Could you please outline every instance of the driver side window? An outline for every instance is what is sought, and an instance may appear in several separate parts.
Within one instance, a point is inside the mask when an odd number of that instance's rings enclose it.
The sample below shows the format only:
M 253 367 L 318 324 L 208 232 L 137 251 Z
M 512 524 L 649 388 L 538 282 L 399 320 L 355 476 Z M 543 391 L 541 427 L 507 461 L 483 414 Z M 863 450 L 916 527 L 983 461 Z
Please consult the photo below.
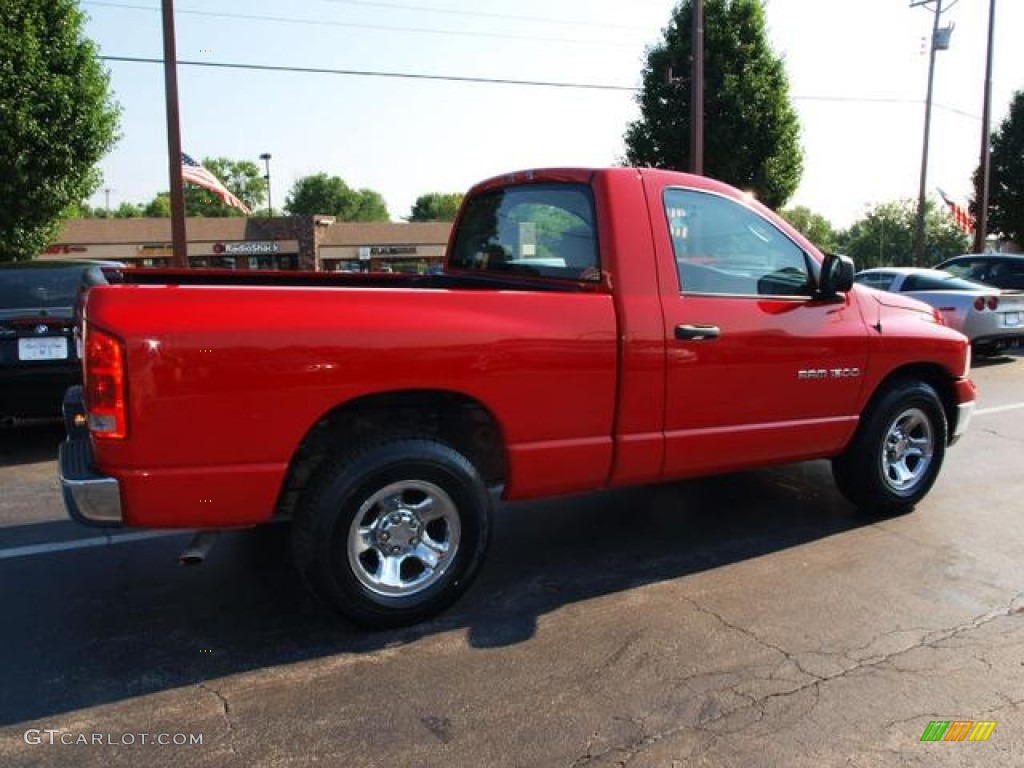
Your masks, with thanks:
M 711 193 L 674 188 L 665 190 L 664 200 L 676 262 L 681 292 L 689 293 L 740 296 L 808 296 L 812 286 L 807 257 L 801 249 L 770 222 L 737 202 Z

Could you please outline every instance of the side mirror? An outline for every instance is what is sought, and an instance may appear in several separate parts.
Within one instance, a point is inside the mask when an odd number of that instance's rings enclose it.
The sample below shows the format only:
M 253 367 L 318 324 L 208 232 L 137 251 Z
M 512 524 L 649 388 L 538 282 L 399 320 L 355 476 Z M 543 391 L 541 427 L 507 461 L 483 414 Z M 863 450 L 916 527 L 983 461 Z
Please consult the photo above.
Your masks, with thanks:
M 828 300 L 833 299 L 839 294 L 847 292 L 852 288 L 856 269 L 853 260 L 846 256 L 831 253 L 826 255 L 821 268 L 818 290 L 815 298 Z

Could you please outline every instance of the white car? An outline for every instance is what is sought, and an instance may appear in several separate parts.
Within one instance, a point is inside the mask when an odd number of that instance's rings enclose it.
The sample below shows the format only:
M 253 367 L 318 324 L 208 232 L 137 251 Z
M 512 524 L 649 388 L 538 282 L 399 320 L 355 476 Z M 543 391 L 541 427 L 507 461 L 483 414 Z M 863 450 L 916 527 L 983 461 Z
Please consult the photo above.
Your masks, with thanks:
M 958 277 L 941 270 L 910 267 L 886 267 L 863 270 L 855 276 L 855 282 L 875 289 L 905 294 L 935 307 L 948 325 L 964 333 L 972 341 L 972 346 L 979 355 L 990 355 L 1004 349 L 1024 345 L 1024 292 L 1006 291 L 978 282 Z

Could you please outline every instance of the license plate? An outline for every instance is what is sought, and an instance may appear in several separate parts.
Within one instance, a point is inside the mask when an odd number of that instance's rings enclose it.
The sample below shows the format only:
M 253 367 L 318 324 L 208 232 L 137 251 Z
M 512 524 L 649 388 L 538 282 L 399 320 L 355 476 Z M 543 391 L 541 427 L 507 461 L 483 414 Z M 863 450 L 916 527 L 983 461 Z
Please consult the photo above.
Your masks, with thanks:
M 1003 314 L 1003 324 L 1006 326 L 1019 326 L 1022 322 L 1022 312 L 1008 312 Z
M 61 360 L 68 358 L 68 340 L 63 337 L 50 337 L 41 339 L 23 338 L 18 340 L 19 359 L 23 361 Z

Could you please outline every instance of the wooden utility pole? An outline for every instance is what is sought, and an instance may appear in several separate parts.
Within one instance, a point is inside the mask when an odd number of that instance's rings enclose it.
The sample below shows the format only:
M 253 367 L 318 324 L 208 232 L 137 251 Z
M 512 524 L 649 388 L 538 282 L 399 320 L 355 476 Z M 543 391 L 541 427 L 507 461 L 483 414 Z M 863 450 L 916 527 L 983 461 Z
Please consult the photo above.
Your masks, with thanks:
M 173 0 L 162 0 L 165 86 L 168 146 L 168 166 L 170 186 L 172 250 L 172 267 L 188 267 L 182 170 L 182 155 L 177 81 L 176 74 L 176 52 L 174 22 Z
M 977 193 L 977 214 L 975 224 L 975 235 L 972 252 L 979 253 L 984 252 L 987 238 L 987 221 L 989 201 L 991 153 L 990 142 L 991 98 L 992 83 L 994 23 L 996 0 L 990 0 L 986 72 L 984 88 L 980 159 L 979 165 L 980 177 Z
M 925 240 L 925 225 L 927 173 L 934 76 L 935 60 L 937 48 L 936 44 L 942 10 L 942 0 L 936 0 L 932 34 L 930 42 L 930 54 L 926 102 L 923 145 L 916 223 L 913 244 L 913 264 L 919 266 L 924 264 Z M 925 2 L 916 2 L 911 5 L 921 5 Z
M 691 169 L 694 174 L 703 174 L 704 137 L 704 0 L 693 0 L 692 39 L 692 73 L 691 138 Z

